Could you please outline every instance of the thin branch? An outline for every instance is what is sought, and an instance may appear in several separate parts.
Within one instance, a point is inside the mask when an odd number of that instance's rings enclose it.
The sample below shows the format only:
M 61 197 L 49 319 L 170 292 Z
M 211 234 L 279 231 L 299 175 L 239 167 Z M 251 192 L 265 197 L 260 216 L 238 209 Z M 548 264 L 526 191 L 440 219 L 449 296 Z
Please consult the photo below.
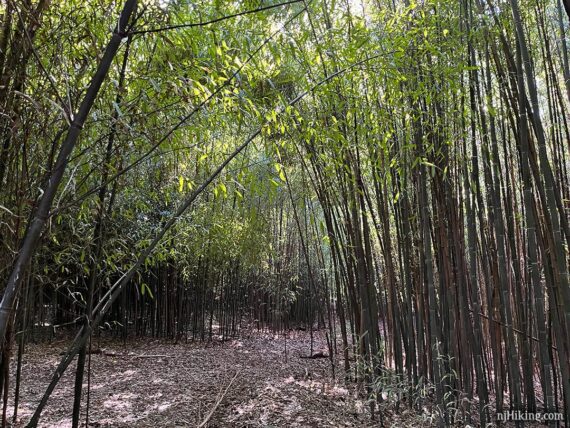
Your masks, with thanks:
M 251 10 L 244 11 L 229 15 L 224 16 L 207 21 L 193 23 L 172 25 L 153 29 L 133 31 L 128 34 L 139 35 L 154 33 L 178 29 L 192 28 L 205 26 L 241 16 L 257 13 L 263 11 L 302 2 L 305 0 L 292 0 L 285 2 L 266 6 Z
M 477 315 L 491 322 L 495 323 L 512 331 L 528 338 L 538 343 L 540 343 L 539 339 L 524 332 L 516 328 L 488 316 L 483 313 L 478 313 L 472 310 L 473 309 L 468 309 L 468 311 L 475 315 Z M 552 350 L 557 350 L 557 346 L 551 345 Z

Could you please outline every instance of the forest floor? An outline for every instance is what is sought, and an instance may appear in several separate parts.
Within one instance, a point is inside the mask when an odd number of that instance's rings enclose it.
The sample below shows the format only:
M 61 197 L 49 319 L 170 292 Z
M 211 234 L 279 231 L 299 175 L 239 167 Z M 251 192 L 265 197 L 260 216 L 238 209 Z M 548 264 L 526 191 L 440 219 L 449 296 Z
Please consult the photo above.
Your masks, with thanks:
M 248 330 L 240 339 L 190 343 L 145 338 L 128 340 L 126 344 L 116 339 L 93 339 L 92 349 L 101 351 L 91 355 L 89 426 L 96 427 L 324 427 L 379 427 L 380 423 L 371 419 L 366 403 L 358 396 L 355 384 L 341 380 L 333 381 L 329 358 L 309 359 L 300 357 L 310 355 L 310 337 L 307 331 L 291 331 L 286 336 Z M 37 405 L 70 339 L 59 339 L 48 343 L 28 345 L 23 358 L 22 380 L 18 418 L 13 427 L 24 427 Z M 39 427 L 71 427 L 74 375 L 72 365 L 55 390 L 42 416 Z M 397 413 L 388 406 L 381 410 L 385 427 L 435 427 L 427 401 L 422 412 L 411 411 L 402 405 Z M 323 332 L 314 332 L 314 352 L 327 351 L 326 340 Z M 11 392 L 14 386 L 15 360 L 11 369 Z M 85 391 L 81 418 L 85 427 Z M 9 404 L 7 415 L 10 420 L 14 410 Z
M 238 340 L 175 344 L 171 341 L 142 339 L 127 341 L 126 346 L 120 341 L 104 339 L 93 341 L 93 348 L 104 352 L 91 355 L 91 388 L 89 426 L 143 427 L 199 426 L 213 409 L 206 427 L 366 427 L 380 425 L 371 419 L 364 402 L 356 397 L 354 386 L 346 386 L 343 381 L 333 382 L 329 358 L 311 359 L 299 358 L 310 353 L 310 341 L 308 332 L 292 331 L 288 333 L 286 355 L 284 336 L 258 332 Z M 37 404 L 68 342 L 62 340 L 49 343 L 28 346 L 24 358 L 20 401 L 16 426 L 24 426 Z M 46 427 L 63 427 L 71 425 L 71 412 L 73 400 L 73 371 L 70 367 L 54 392 L 43 414 L 40 425 Z M 325 336 L 316 332 L 314 351 L 326 350 Z M 13 414 L 13 408 L 9 408 L 8 415 Z

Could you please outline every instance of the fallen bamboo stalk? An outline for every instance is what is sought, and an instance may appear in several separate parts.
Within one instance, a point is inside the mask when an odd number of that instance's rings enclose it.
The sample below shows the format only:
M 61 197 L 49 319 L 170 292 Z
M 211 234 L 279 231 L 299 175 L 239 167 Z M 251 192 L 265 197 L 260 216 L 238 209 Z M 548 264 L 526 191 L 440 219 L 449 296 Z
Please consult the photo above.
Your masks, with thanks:
M 198 427 L 199 428 L 203 428 L 208 422 L 211 418 L 215 411 L 218 407 L 236 378 L 238 374 L 238 372 L 236 372 L 225 389 L 224 391 L 219 393 L 216 402 L 209 412 L 203 420 Z
M 133 358 L 171 358 L 175 357 L 172 355 L 160 354 L 156 354 L 154 355 L 129 355 Z

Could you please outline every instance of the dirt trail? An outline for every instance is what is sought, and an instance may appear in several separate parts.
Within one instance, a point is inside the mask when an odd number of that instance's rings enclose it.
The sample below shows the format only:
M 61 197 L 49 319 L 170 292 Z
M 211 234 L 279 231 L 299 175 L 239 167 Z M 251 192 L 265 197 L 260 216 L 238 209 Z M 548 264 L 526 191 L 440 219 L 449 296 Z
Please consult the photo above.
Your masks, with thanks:
M 309 338 L 307 332 L 290 332 L 287 342 L 287 361 L 284 337 L 261 333 L 252 334 L 249 338 L 206 344 L 174 344 L 169 341 L 128 341 L 127 346 L 111 341 L 94 342 L 94 347 L 100 347 L 105 353 L 92 355 L 90 426 L 149 427 L 198 426 L 212 408 L 220 392 L 226 388 L 236 373 L 235 379 L 213 414 L 207 427 L 368 427 L 376 425 L 363 410 L 363 402 L 355 398 L 354 390 L 348 388 L 342 383 L 332 384 L 329 359 L 300 359 L 309 353 Z M 65 348 L 64 341 L 50 344 L 30 345 L 26 351 L 17 426 L 23 426 L 29 418 Z M 73 372 L 69 370 L 52 396 L 39 426 L 60 427 L 70 426 L 73 391 Z M 315 350 L 326 349 L 324 338 L 317 334 Z

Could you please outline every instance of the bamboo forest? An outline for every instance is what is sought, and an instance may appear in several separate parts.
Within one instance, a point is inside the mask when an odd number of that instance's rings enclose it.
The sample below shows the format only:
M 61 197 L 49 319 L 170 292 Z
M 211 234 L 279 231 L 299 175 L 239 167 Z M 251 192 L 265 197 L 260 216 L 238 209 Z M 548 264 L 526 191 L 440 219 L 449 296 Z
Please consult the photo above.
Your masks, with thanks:
M 570 0 L 0 0 L 0 402 L 2 427 L 570 427 Z

